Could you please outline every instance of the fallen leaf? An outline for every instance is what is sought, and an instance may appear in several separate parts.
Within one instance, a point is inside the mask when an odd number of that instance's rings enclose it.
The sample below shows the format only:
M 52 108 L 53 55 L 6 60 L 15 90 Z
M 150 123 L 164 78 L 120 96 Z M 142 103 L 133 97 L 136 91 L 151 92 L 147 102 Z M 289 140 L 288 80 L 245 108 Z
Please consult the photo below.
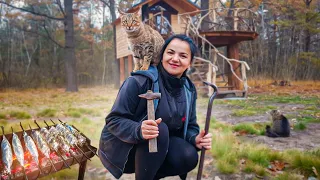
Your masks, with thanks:
M 240 162 L 240 164 L 246 164 L 246 160 L 245 159 L 241 159 Z
M 285 167 L 286 163 L 282 162 L 276 160 L 276 161 L 271 162 L 271 163 L 268 167 L 268 169 L 275 172 L 280 171 L 282 171 Z

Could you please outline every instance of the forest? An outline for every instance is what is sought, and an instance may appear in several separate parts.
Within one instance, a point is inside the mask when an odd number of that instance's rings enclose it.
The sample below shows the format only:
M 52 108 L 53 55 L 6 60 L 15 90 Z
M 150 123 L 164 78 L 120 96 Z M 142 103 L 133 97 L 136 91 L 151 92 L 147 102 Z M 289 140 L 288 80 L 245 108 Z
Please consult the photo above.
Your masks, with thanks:
M 113 84 L 117 87 L 119 86 L 119 79 L 118 75 L 119 65 L 115 56 L 115 41 L 114 34 L 115 28 L 112 23 L 118 16 L 117 7 L 124 1 L 110 0 L 80 0 L 56 1 L 44 0 L 39 1 L 31 0 L 0 0 L 0 88 L 64 87 L 68 91 L 77 91 L 79 85 L 92 86 L 96 85 Z M 320 2 L 315 0 L 228 0 L 226 1 L 218 1 L 220 7 L 231 8 L 240 7 L 249 9 L 258 15 L 259 19 L 256 23 L 258 36 L 257 40 L 241 43 L 240 50 L 240 60 L 246 61 L 251 69 L 248 73 L 248 78 L 297 81 L 295 80 L 320 80 Z M 139 1 L 128 0 L 126 5 L 136 3 Z M 201 0 L 193 0 L 200 7 Z
M 111 173 L 103 166 L 99 157 L 94 154 L 100 144 L 101 132 L 106 123 L 105 119 L 111 110 L 116 99 L 120 85 L 130 73 L 129 59 L 133 56 L 123 53 L 119 56 L 119 47 L 127 48 L 126 37 L 119 33 L 120 26 L 118 7 L 123 11 L 139 9 L 146 14 L 150 11 L 154 14 L 164 10 L 153 10 L 159 4 L 171 11 L 172 29 L 177 30 L 185 15 L 198 28 L 187 35 L 194 36 L 203 25 L 195 18 L 202 19 L 204 23 L 209 18 L 215 32 L 221 24 L 229 26 L 221 31 L 241 31 L 246 28 L 243 33 L 254 34 L 254 38 L 236 44 L 238 62 L 242 61 L 241 70 L 245 92 L 236 97 L 215 98 L 212 109 L 208 105 L 208 92 L 200 93 L 203 88 L 196 86 L 197 90 L 196 117 L 201 129 L 210 126 L 209 130 L 212 134 L 212 149 L 205 152 L 204 167 L 201 179 L 206 180 L 232 179 L 236 180 L 251 179 L 299 180 L 303 179 L 314 180 L 320 178 L 320 26 L 320 0 L 0 0 L 0 111 L 1 143 L 5 142 L 5 136 L 11 142 L 14 133 L 21 136 L 24 127 L 29 133 L 45 128 L 71 125 L 88 139 L 83 145 L 90 146 L 93 150 L 89 153 L 89 148 L 81 147 L 90 157 L 86 158 L 73 147 L 64 151 L 59 147 L 58 151 L 63 153 L 60 159 L 50 143 L 49 158 L 40 153 L 39 164 L 26 150 L 22 163 L 14 154 L 12 167 L 5 169 L 7 156 L 0 159 L 0 179 L 23 179 L 23 176 L 45 179 L 115 179 Z M 230 55 L 228 47 L 212 47 L 198 39 L 200 56 L 194 62 L 201 59 L 214 76 L 219 87 L 218 95 L 233 89 L 228 82 L 219 80 L 224 74 L 218 71 L 213 72 L 214 53 L 219 54 L 219 60 L 230 60 L 235 57 L 221 58 Z M 269 112 L 279 110 L 288 122 L 287 126 L 290 130 L 290 137 L 271 138 L 266 136 L 267 129 L 274 124 Z M 248 14 L 253 15 L 252 21 L 239 20 L 239 16 L 230 17 L 242 11 L 244 18 Z M 187 179 L 196 179 L 199 172 L 197 167 L 188 173 Z M 135 174 L 125 174 L 119 180 L 135 180 Z M 57 172 L 53 172 L 48 159 L 57 165 Z M 200 82 L 211 77 L 195 68 L 203 77 Z M 178 176 L 164 178 L 168 180 L 178 180 Z M 254 31 L 246 26 L 240 26 L 249 22 Z M 203 18 L 208 11 L 213 17 Z M 63 165 L 63 156 L 68 160 L 67 165 Z M 44 168 L 44 173 L 40 173 L 40 167 Z M 197 9 L 196 14 L 189 9 Z M 6 148 L 1 148 L 2 156 Z M 77 133 L 71 132 L 80 140 Z M 248 65 L 247 72 L 243 64 Z M 222 72 L 226 69 L 223 64 Z M 81 157 L 81 161 L 74 160 Z M 213 116 L 208 116 L 209 111 Z

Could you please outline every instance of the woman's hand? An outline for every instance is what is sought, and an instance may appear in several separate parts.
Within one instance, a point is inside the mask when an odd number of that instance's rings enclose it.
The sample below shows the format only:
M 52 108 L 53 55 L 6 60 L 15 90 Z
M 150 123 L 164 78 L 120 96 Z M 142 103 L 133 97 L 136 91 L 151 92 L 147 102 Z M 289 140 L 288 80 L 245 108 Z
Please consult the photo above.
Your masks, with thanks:
M 210 150 L 211 149 L 212 135 L 213 134 L 209 133 L 207 135 L 203 135 L 205 134 L 205 132 L 203 129 L 196 137 L 195 139 L 196 147 L 200 149 L 202 149 L 203 146 L 206 150 Z
M 158 124 L 163 120 L 160 118 L 155 121 L 153 120 L 145 120 L 142 122 L 141 129 L 141 133 L 143 138 L 149 140 L 147 139 L 152 139 L 157 137 L 159 135 Z

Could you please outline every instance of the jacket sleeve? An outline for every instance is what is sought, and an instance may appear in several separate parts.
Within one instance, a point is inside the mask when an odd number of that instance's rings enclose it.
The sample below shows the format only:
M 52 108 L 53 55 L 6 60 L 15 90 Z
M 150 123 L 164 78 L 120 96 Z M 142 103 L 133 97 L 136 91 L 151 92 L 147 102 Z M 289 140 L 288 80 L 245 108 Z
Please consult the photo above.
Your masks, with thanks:
M 192 98 L 192 102 L 191 106 L 190 110 L 191 109 L 189 122 L 187 127 L 186 140 L 190 143 L 194 145 L 195 145 L 195 138 L 199 133 L 199 125 L 197 124 L 196 109 L 196 102 L 197 96 L 196 92 L 194 92 Z
M 109 132 L 121 140 L 127 143 L 136 144 L 143 139 L 140 133 L 141 123 L 137 120 L 133 119 L 137 108 L 141 99 L 138 95 L 143 93 L 143 90 L 147 88 L 141 86 L 134 77 L 129 77 L 123 84 L 119 91 L 119 92 L 110 113 L 106 118 L 106 122 L 105 126 Z M 143 86 L 147 86 L 145 82 Z

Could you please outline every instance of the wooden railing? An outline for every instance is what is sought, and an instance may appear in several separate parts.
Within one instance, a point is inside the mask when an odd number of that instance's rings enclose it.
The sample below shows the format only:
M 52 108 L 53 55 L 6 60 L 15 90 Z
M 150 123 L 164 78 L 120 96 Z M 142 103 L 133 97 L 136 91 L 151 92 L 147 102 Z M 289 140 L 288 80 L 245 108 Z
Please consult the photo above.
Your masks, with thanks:
M 195 12 L 191 12 L 180 14 L 178 15 L 180 24 L 185 27 L 189 24 L 189 20 L 191 20 L 193 24 L 197 27 L 199 31 L 204 31 L 208 32 L 213 31 L 243 31 L 256 32 L 256 27 L 255 25 L 259 18 L 254 12 L 248 9 L 242 8 L 215 8 L 213 9 L 202 10 Z
M 247 9 L 235 8 L 236 9 L 216 8 L 214 9 L 202 10 L 197 13 L 193 12 L 184 13 L 178 15 L 178 21 L 181 26 L 185 28 L 185 34 L 189 36 L 194 39 L 194 41 L 201 45 L 202 48 L 201 53 L 201 57 L 196 57 L 196 61 L 201 61 L 208 64 L 207 81 L 212 83 L 216 83 L 216 78 L 218 69 L 217 62 L 217 58 L 220 58 L 230 66 L 230 71 L 239 81 L 243 83 L 243 90 L 247 93 L 248 87 L 246 74 L 246 70 L 250 69 L 247 63 L 244 61 L 233 59 L 227 57 L 216 48 L 211 42 L 207 40 L 205 36 L 201 35 L 200 32 L 205 31 L 205 32 L 216 31 L 244 31 L 255 32 L 255 22 L 258 18 L 253 12 Z M 241 73 L 241 78 L 234 72 L 232 64 L 233 61 L 240 63 Z M 209 46 L 209 57 L 207 54 L 205 48 Z M 224 67 L 222 70 L 220 67 L 220 70 L 224 71 Z M 220 71 L 222 74 L 226 73 Z
M 172 30 L 172 26 L 168 20 L 163 15 L 163 11 L 161 11 L 155 14 L 149 19 L 145 20 L 144 23 L 148 24 L 150 26 L 154 29 L 158 31 L 162 36 L 169 37 L 169 36 L 174 34 Z M 160 24 L 157 24 L 156 21 L 157 20 L 156 17 L 159 16 L 160 16 Z

